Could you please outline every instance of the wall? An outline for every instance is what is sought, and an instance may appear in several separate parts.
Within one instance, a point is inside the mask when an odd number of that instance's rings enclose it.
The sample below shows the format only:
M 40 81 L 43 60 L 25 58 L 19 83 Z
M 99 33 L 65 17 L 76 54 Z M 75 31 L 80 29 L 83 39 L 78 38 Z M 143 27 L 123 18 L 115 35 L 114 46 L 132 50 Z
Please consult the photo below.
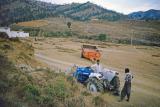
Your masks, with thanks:
M 29 33 L 25 33 L 22 31 L 10 31 L 10 28 L 8 28 L 2 27 L 1 29 L 0 27 L 0 32 L 4 32 L 7 33 L 9 38 L 21 37 L 24 38 L 25 37 L 29 37 Z

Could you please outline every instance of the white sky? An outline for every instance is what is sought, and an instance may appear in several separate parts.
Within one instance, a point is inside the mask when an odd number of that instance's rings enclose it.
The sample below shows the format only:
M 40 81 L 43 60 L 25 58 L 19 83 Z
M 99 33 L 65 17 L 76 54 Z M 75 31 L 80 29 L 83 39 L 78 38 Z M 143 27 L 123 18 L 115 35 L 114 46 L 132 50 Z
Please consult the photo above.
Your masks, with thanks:
M 114 10 L 121 13 L 127 14 L 132 12 L 141 11 L 145 11 L 151 9 L 155 9 L 160 10 L 160 0 L 40 0 L 43 1 L 50 2 L 56 4 L 66 4 L 74 2 L 77 3 L 84 3 L 88 1 L 89 1 L 93 3 L 101 6 L 108 9 Z

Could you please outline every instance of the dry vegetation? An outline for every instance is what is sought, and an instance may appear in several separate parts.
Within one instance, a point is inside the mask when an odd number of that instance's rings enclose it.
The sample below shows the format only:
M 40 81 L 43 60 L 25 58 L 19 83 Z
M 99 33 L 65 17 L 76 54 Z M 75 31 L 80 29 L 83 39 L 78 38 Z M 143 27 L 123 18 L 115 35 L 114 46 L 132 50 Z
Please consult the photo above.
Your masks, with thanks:
M 86 22 L 74 21 L 70 19 L 58 18 L 47 18 L 49 19 L 41 20 L 43 22 L 48 22 L 48 26 L 42 27 L 42 29 L 50 31 L 63 31 L 67 29 L 67 22 L 69 21 L 73 22 L 72 23 L 71 27 L 73 32 L 77 32 L 78 34 L 85 35 L 94 35 L 103 33 L 108 34 L 111 36 L 116 37 L 127 37 L 134 34 L 132 33 L 136 33 L 133 35 L 137 37 L 138 35 L 145 36 L 146 33 L 152 33 L 159 34 L 159 24 L 160 22 L 153 21 L 149 22 L 141 21 L 117 21 L 113 22 L 105 21 L 90 21 Z M 32 21 L 30 22 L 26 22 L 20 23 L 20 26 L 28 26 L 24 24 L 36 23 L 31 26 L 28 27 L 33 27 L 36 25 L 41 24 L 41 21 L 39 24 L 39 21 Z
M 29 27 L 42 27 L 48 25 L 48 21 L 46 20 L 35 20 L 35 21 L 21 22 L 17 24 L 18 26 Z
M 62 72 L 57 74 L 54 70 L 50 70 L 47 66 L 47 65 L 37 62 L 34 57 L 34 50 L 32 46 L 27 43 L 28 42 L 32 43 L 31 42 L 30 40 L 22 40 L 16 39 L 12 40 L 0 39 L 0 106 L 3 107 L 76 107 L 94 107 L 95 105 L 99 105 L 99 103 L 94 104 L 94 97 L 91 93 L 86 90 L 83 85 L 77 83 L 75 79 L 72 78 L 74 77 L 67 76 Z M 100 98 L 101 100 L 101 97 L 97 97 Z M 93 99 L 93 104 L 92 102 Z
M 26 27 L 33 28 L 37 28 L 36 31 L 38 28 L 37 35 L 33 35 L 35 36 L 39 35 L 37 36 L 57 37 L 68 37 L 72 36 L 73 37 L 77 37 L 83 39 L 94 39 L 94 40 L 98 39 L 97 37 L 101 34 L 105 34 L 106 36 L 105 40 L 111 42 L 118 43 L 122 43 L 127 44 L 131 43 L 131 37 L 133 41 L 133 44 L 140 44 L 151 45 L 155 44 L 159 45 L 160 39 L 160 28 L 159 26 L 160 22 L 158 21 L 126 21 L 128 20 L 122 21 L 115 21 L 115 22 L 96 20 L 98 21 L 85 21 L 87 22 L 76 21 L 66 18 L 49 18 L 45 19 L 40 21 L 40 22 L 38 21 L 25 22 L 17 24 L 18 25 L 13 25 L 13 28 L 20 28 L 25 26 Z M 71 22 L 71 31 L 67 26 L 67 22 Z M 39 26 L 39 24 L 41 25 L 41 21 L 46 23 L 47 25 L 44 24 L 45 26 Z

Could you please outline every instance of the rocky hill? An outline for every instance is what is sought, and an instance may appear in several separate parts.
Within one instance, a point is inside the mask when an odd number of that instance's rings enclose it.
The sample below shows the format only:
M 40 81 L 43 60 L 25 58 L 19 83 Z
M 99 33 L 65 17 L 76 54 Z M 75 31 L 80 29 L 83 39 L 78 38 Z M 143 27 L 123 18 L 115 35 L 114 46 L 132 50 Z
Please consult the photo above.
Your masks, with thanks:
M 88 2 L 82 4 L 76 3 L 61 5 L 57 5 L 49 3 L 39 1 L 35 0 L 4 0 L 6 1 L 1 1 L 0 6 L 0 25 L 8 25 L 12 23 L 25 21 L 39 19 L 51 17 L 58 17 L 62 16 L 71 18 L 77 20 L 86 21 L 84 20 L 95 19 L 103 19 L 111 21 L 115 21 L 121 19 L 125 17 L 124 15 L 111 10 L 105 9 L 95 4 Z
M 139 20 L 160 20 L 160 10 L 156 10 L 152 9 L 147 11 L 142 12 L 142 11 L 132 13 L 128 15 L 130 19 Z

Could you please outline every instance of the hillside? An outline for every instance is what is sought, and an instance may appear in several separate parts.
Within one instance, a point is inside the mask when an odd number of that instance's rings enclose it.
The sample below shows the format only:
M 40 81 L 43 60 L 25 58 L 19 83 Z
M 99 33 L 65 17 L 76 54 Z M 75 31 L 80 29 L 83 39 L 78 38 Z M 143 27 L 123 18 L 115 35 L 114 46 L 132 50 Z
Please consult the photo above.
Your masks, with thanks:
M 55 9 L 56 5 L 51 4 L 43 2 L 41 2 L 34 0 L 4 0 L 6 1 L 1 1 L 0 8 L 1 8 L 0 11 L 0 25 L 4 25 L 4 26 L 8 25 L 12 23 L 18 22 L 31 20 L 44 18 L 45 17 L 53 16 L 52 11 L 53 10 Z
M 131 38 L 132 36 L 133 44 L 137 45 L 139 44 L 150 45 L 154 45 L 159 46 L 160 40 L 160 25 L 159 27 L 160 22 L 158 21 L 147 21 L 149 22 L 143 21 L 117 21 L 113 22 L 109 21 L 94 21 L 96 20 L 84 22 L 72 20 L 73 19 L 63 18 L 46 18 L 46 19 L 31 21 L 14 24 L 10 27 L 14 30 L 23 30 L 30 33 L 30 36 L 35 36 L 35 37 L 39 36 L 48 37 L 72 37 L 84 39 L 101 40 L 100 35 L 106 35 L 106 36 L 105 40 L 109 42 L 120 43 L 130 44 L 131 42 Z M 68 29 L 67 24 L 68 21 L 72 22 L 71 23 L 71 29 Z
M 143 11 L 135 12 L 134 12 L 128 15 L 128 16 L 130 19 L 139 20 L 160 20 L 160 10 L 156 10 L 152 9 L 147 11 L 141 12 Z
M 89 107 L 94 106 L 94 101 L 95 97 L 91 95 L 91 93 L 86 90 L 82 85 L 78 84 L 77 83 L 72 77 L 68 76 L 61 72 L 62 73 L 55 73 L 59 71 L 51 70 L 49 69 L 46 64 L 41 63 L 36 60 L 34 56 L 34 47 L 30 44 L 32 44 L 31 40 L 27 40 L 12 39 L 14 40 L 4 39 L 0 38 L 0 107 L 76 107 Z M 101 100 L 105 103 L 105 102 L 101 97 L 97 97 Z
M 89 2 L 82 4 L 75 3 L 63 5 L 56 5 L 48 3 L 35 0 L 4 0 L 6 1 L 1 1 L 0 12 L 0 25 L 4 25 L 4 26 L 8 25 L 12 23 L 25 21 L 39 19 L 51 17 L 58 17 L 62 16 L 71 18 L 72 19 L 85 21 L 84 20 L 94 19 L 96 18 L 98 19 L 102 19 L 112 21 L 118 20 L 126 16 L 123 16 L 125 15 L 109 10 L 108 10 L 96 5 Z

